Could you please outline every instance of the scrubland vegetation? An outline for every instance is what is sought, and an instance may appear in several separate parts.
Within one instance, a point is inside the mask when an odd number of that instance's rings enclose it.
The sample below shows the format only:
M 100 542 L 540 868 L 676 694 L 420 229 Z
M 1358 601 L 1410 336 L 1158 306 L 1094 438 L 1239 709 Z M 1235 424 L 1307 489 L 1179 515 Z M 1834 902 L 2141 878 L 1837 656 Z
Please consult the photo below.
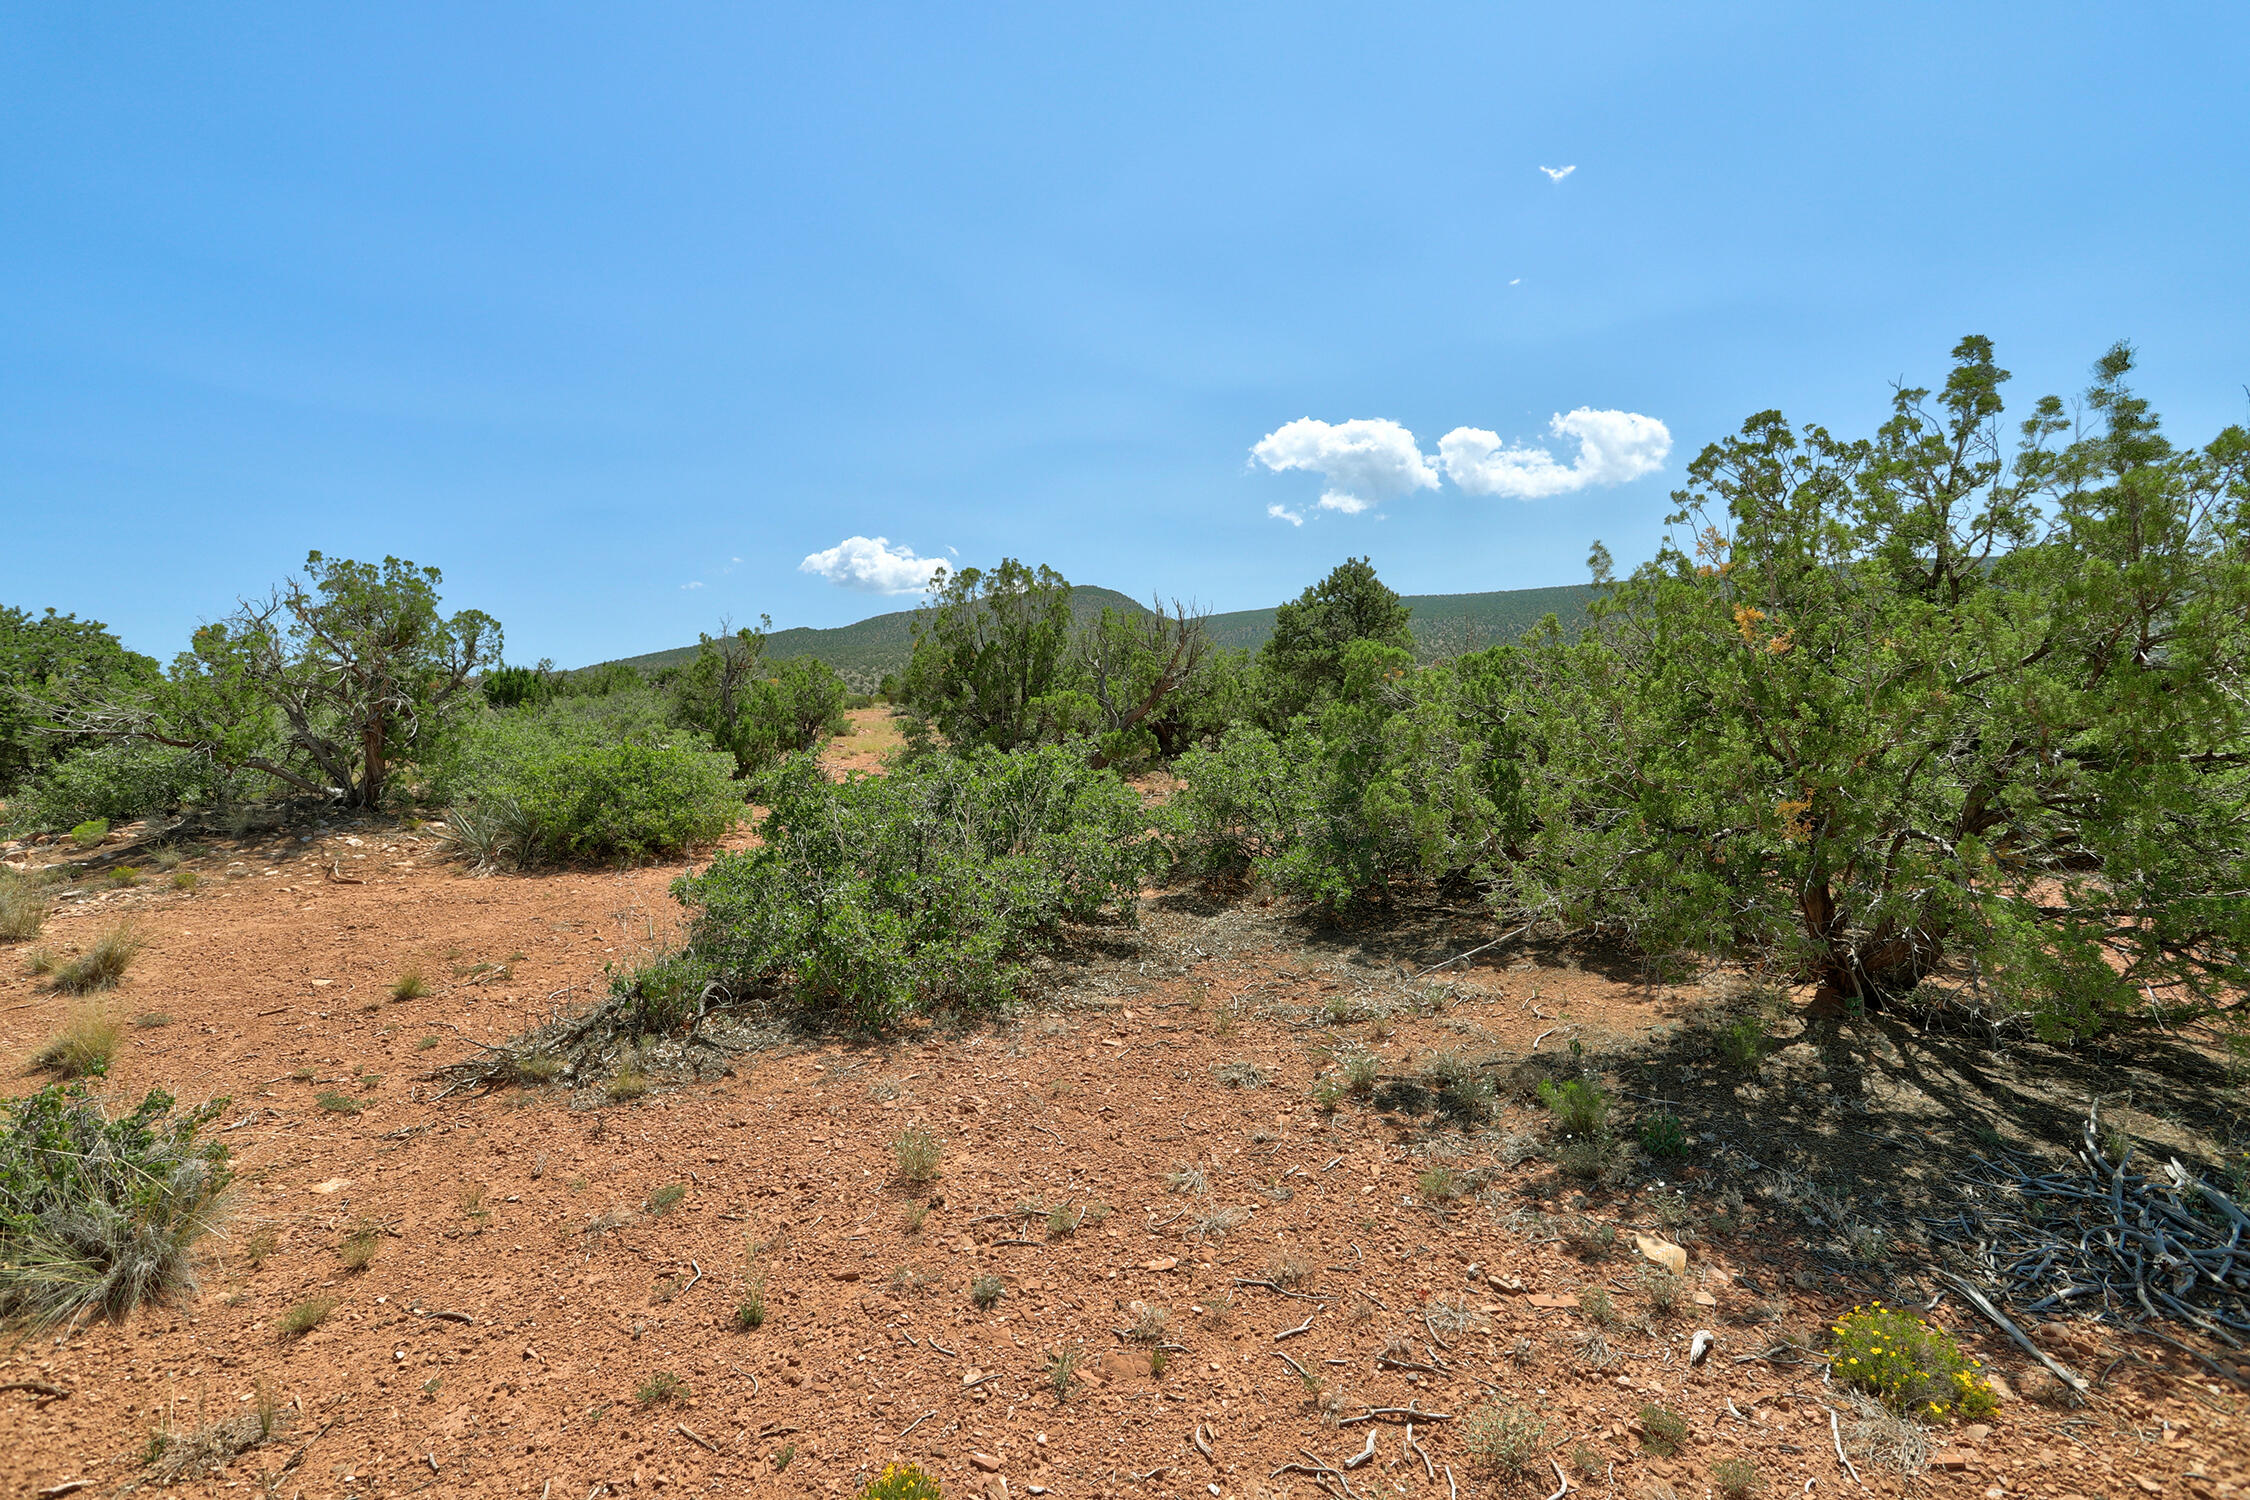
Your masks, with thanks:
M 1847 1015 L 2083 1054 L 2154 1026 L 2240 1047 L 2250 945 L 2250 433 L 2177 448 L 2128 385 L 2128 354 L 2108 354 L 2076 414 L 2050 397 L 2007 426 L 1992 349 L 1965 339 L 1941 388 L 1899 390 L 1887 422 L 1857 440 L 1761 413 L 1689 465 L 1665 548 L 1623 576 L 1597 542 L 1588 614 L 1439 661 L 1417 661 L 1407 608 L 1364 559 L 1349 559 L 1284 606 L 1256 652 L 1220 650 L 1188 606 L 1074 617 L 1064 578 L 1013 559 L 942 576 L 917 618 L 911 661 L 882 687 L 905 742 L 878 774 L 832 774 L 818 753 L 863 703 L 820 661 L 768 659 L 765 629 L 723 629 L 662 673 L 503 665 L 500 625 L 475 610 L 442 613 L 436 569 L 309 558 L 305 578 L 205 629 L 168 669 L 122 651 L 101 627 L 62 616 L 0 615 L 0 764 L 12 826 L 103 842 L 127 819 L 289 797 L 433 822 L 466 873 L 696 860 L 676 882 L 677 935 L 614 961 L 603 993 L 435 1075 L 454 1088 L 646 1110 L 696 1048 L 741 1051 L 743 1028 L 912 1035 L 1006 1011 L 1047 984 L 1058 954 L 1132 930 L 1152 884 L 1212 906 L 1267 902 L 1308 931 L 1371 933 L 1430 909 L 1477 912 L 1492 945 L 1525 933 L 1586 945 L 1654 977 L 1728 967 L 1752 998 L 1700 1035 L 1698 1056 L 1754 1095 L 1787 986 L 1814 986 Z M 1615 1086 L 1572 1038 L 1504 1066 L 1449 1041 L 1408 1061 L 1377 1050 L 1424 999 L 1402 968 L 1398 1002 L 1329 995 L 1290 1022 L 1321 1041 L 1311 1100 L 1324 1122 L 1406 1102 L 1449 1130 L 1499 1136 L 1506 1110 L 1544 1111 L 1479 1164 L 1430 1153 L 1399 1203 L 1438 1222 L 1489 1199 L 1498 1166 L 1547 1161 L 1577 1206 L 1523 1220 L 1591 1267 L 1639 1246 L 1651 1266 L 1573 1301 L 1576 1364 L 1606 1369 L 1620 1340 L 1692 1318 L 1702 1283 L 1585 1206 L 1638 1171 L 1654 1229 L 1735 1233 L 1752 1210 L 1739 1190 L 1699 1209 L 1665 1183 L 1706 1154 L 1692 1109 Z M 212 1105 L 183 1113 L 158 1092 L 119 1119 L 82 1084 L 59 1082 L 12 1104 L 0 1155 L 0 1319 L 36 1325 L 184 1290 L 229 1181 Z M 1996 1397 L 1981 1368 L 1936 1324 L 1875 1304 L 1766 1349 L 1818 1361 L 1880 1413 L 1930 1423 L 1990 1414 Z M 85 1004 L 36 1061 L 65 1079 L 100 1078 L 125 1034 L 101 1002 L 135 957 L 124 926 L 41 971 Z M 1563 1479 L 1554 1412 L 1499 1396 L 1458 1410 L 1454 1455 L 1510 1483 Z M 912 1236 L 967 1165 L 943 1135 L 900 1115 L 882 1182 Z M 1858 1266 L 1880 1263 L 1886 1242 L 1846 1199 L 1783 1175 L 1765 1186 Z M 1224 1242 L 1254 1211 L 1213 1197 L 1213 1167 L 1187 1160 L 1160 1177 L 1182 1231 L 1199 1248 Z M 1101 1232 L 1102 1199 L 1043 1197 L 988 1216 L 1047 1249 Z M 1281 1076 L 1231 1049 L 1239 1001 L 1181 1000 L 1230 1050 L 1199 1076 L 1251 1101 Z M 727 1322 L 744 1339 L 787 1314 L 752 1243 Z M 1187 1313 L 1139 1300 L 1119 1330 L 1158 1378 Z M 49 896 L 29 875 L 0 875 L 0 942 L 40 937 Z M 324 1248 L 347 1272 L 382 1275 L 382 1225 L 354 1219 Z M 1306 1301 L 1320 1268 L 1283 1247 L 1247 1286 Z M 1651 1402 L 1633 1428 L 1643 1451 L 1670 1459 L 1690 1440 L 1683 1417 Z M 635 1223 L 694 1218 L 705 1188 L 652 1184 Z M 1075 1347 L 1041 1353 L 1058 1410 L 1088 1383 Z M 1493 1309 L 1428 1305 L 1431 1355 Z M 644 1409 L 689 1405 L 683 1379 L 659 1369 L 632 1392 Z M 989 1314 L 1013 1288 L 981 1270 L 951 1293 Z M 317 1297 L 274 1323 L 285 1340 L 311 1334 L 338 1304 Z M 371 1107 L 364 1089 L 310 1096 L 337 1127 Z M 1710 1468 L 1721 1494 L 1755 1493 L 1756 1468 L 1732 1458 Z M 397 1005 L 431 993 L 423 968 L 397 968 L 381 984 Z M 897 1465 L 865 1493 L 936 1493 L 926 1474 Z M 2116 1160 L 2117 1198 L 2165 1190 Z M 1322 1378 L 1291 1361 L 1323 1421 Z M 1213 1297 L 1192 1311 L 1217 1328 L 1233 1302 Z M 589 1216 L 586 1244 L 634 1218 Z M 928 1285 L 901 1266 L 894 1294 Z

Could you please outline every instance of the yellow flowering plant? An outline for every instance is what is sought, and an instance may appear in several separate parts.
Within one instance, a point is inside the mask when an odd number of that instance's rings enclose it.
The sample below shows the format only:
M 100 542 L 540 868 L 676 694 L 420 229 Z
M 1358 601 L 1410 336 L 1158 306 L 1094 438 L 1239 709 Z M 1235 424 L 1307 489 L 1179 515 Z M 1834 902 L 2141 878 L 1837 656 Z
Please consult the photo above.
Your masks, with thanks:
M 1988 1415 L 1997 1409 L 1997 1399 L 1977 1360 L 1963 1353 L 1949 1333 L 1918 1316 L 1877 1303 L 1858 1307 L 1832 1325 L 1831 1367 L 1836 1378 L 1862 1390 L 1901 1415 L 1932 1422 Z
M 918 1465 L 892 1462 L 860 1491 L 860 1500 L 940 1500 L 941 1493 L 938 1484 Z

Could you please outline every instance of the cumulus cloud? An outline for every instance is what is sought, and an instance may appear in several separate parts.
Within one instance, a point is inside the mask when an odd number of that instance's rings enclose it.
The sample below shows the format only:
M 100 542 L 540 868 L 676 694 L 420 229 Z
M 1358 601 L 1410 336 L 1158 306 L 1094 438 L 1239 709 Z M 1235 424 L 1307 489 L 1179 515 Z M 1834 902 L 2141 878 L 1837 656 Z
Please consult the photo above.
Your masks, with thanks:
M 1591 487 L 1616 485 L 1659 471 L 1672 446 L 1669 431 L 1661 420 L 1635 413 L 1582 408 L 1552 417 L 1549 430 L 1555 438 L 1577 441 L 1577 454 L 1566 465 L 1544 446 L 1509 446 L 1492 431 L 1463 427 L 1447 433 L 1439 442 L 1439 461 L 1447 477 L 1467 493 L 1530 500 L 1578 491 Z
M 910 547 L 892 547 L 884 537 L 852 536 L 827 550 L 808 555 L 799 565 L 801 571 L 821 576 L 843 587 L 885 594 L 921 592 L 945 565 L 941 559 L 918 557 Z
M 1558 183 L 1576 171 L 1576 165 L 1572 164 L 1557 168 L 1540 165 L 1539 170 L 1548 175 L 1551 181 Z
M 1282 520 L 1296 527 L 1301 527 L 1305 522 L 1302 514 L 1291 510 L 1283 505 L 1276 503 L 1268 506 L 1267 513 L 1270 518 Z
M 1419 489 L 1437 489 L 1440 476 L 1407 428 L 1387 419 L 1356 419 L 1334 424 L 1308 417 L 1287 423 L 1262 439 L 1251 449 L 1254 458 L 1273 471 L 1306 470 L 1320 474 L 1328 484 L 1319 501 L 1321 507 L 1352 514 Z

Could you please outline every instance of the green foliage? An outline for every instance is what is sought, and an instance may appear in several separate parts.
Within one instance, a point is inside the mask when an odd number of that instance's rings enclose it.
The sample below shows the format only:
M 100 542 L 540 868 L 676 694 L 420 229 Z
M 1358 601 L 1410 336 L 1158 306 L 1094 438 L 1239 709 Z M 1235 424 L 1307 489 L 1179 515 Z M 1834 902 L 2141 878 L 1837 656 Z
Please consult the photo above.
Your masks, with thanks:
M 1004 1285 L 998 1277 L 988 1273 L 981 1273 L 971 1281 L 970 1296 L 973 1303 L 982 1310 L 988 1310 L 997 1303 L 1004 1291 Z
M 445 719 L 471 694 L 476 674 L 502 647 L 498 623 L 478 610 L 439 614 L 439 571 L 388 557 L 380 566 L 311 554 L 306 559 L 307 580 L 290 579 L 263 603 L 244 602 L 232 616 L 201 628 L 161 682 L 123 692 L 92 683 L 71 684 L 60 696 L 57 720 L 75 733 L 191 750 L 223 767 L 261 772 L 304 794 L 337 796 L 349 806 L 380 807 L 393 770 L 435 738 Z
M 942 1141 L 929 1131 L 916 1127 L 901 1131 L 892 1141 L 892 1151 L 900 1181 L 916 1185 L 928 1183 L 936 1178 L 943 1156 L 944 1146 Z
M 2231 426 L 2201 451 L 2175 448 L 2126 382 L 2133 358 L 2121 345 L 2100 362 L 2079 429 L 2054 397 L 2037 402 L 2011 453 L 2001 431 L 2003 381 L 1987 339 L 1967 338 L 1941 393 L 1903 388 L 1874 436 L 1849 440 L 1763 412 L 1691 464 L 1672 543 L 1626 580 L 1607 581 L 1592 635 L 1529 650 L 1523 666 L 1538 834 L 1505 883 L 1511 908 L 1628 935 L 1648 951 L 1750 952 L 1874 1008 L 1899 1001 L 1951 959 L 1974 971 L 1980 1002 L 2019 1010 L 2052 1038 L 2084 1036 L 2146 1013 L 2158 991 L 2168 1018 L 2223 1009 L 2250 978 L 2250 694 L 2250 553 L 2245 550 L 2250 432 Z
M 954 748 L 985 746 L 1005 751 L 1038 741 L 1047 716 L 1058 707 L 1041 701 L 1066 684 L 1073 619 L 1068 581 L 1049 567 L 1032 568 L 1010 557 L 988 572 L 973 567 L 941 575 L 933 582 L 928 605 L 914 616 L 914 649 L 901 683 L 908 707 L 929 720 Z
M 331 1297 L 315 1297 L 292 1305 L 276 1322 L 277 1331 L 285 1338 L 302 1337 L 324 1322 L 338 1304 L 338 1299 Z
M 349 1096 L 333 1091 L 322 1091 L 315 1096 L 315 1104 L 324 1112 L 348 1116 L 356 1116 L 364 1111 L 365 1106 Z
M 675 1182 L 659 1186 L 650 1193 L 645 1204 L 645 1212 L 652 1218 L 662 1217 L 683 1201 L 687 1193 L 687 1184 Z
M 1548 1423 L 1528 1406 L 1492 1401 L 1472 1412 L 1460 1425 L 1460 1440 L 1464 1451 L 1485 1471 L 1517 1477 L 1529 1473 L 1543 1461 L 1548 1445 Z
M 1297 718 L 1281 736 L 1245 723 L 1228 730 L 1213 750 L 1188 752 L 1179 763 L 1186 786 L 1166 809 L 1165 820 L 1176 853 L 1186 870 L 1217 877 L 1248 874 L 1333 913 L 1383 898 L 1402 880 L 1481 883 L 1525 833 L 1515 729 L 1507 703 L 1511 662 L 1506 653 L 1488 653 L 1416 672 L 1406 653 L 1376 640 L 1347 641 L 1335 655 L 1342 676 L 1324 695 L 1316 716 Z
M 740 815 L 741 800 L 726 759 L 679 742 L 690 737 L 670 723 L 664 703 L 653 692 L 625 690 L 605 696 L 564 697 L 534 708 L 469 714 L 449 735 L 426 790 L 448 802 L 448 843 L 479 869 L 574 859 L 629 862 L 672 854 L 719 838 Z
M 1553 1080 L 1541 1080 L 1537 1089 L 1537 1097 L 1555 1116 L 1559 1125 L 1569 1134 L 1591 1138 L 1604 1130 L 1610 1107 L 1609 1097 L 1596 1084 L 1580 1079 L 1569 1079 L 1558 1083 Z
M 766 1319 L 765 1287 L 763 1280 L 753 1280 L 747 1285 L 735 1311 L 734 1320 L 738 1330 L 751 1331 L 761 1328 Z
M 1766 1487 L 1766 1481 L 1759 1476 L 1753 1461 L 1737 1456 L 1718 1460 L 1712 1464 L 1711 1473 L 1713 1485 L 1724 1500 L 1744 1500 Z
M 14 805 L 12 792 L 55 762 L 91 743 L 82 737 L 53 734 L 42 728 L 51 693 L 70 683 L 82 690 L 122 693 L 154 681 L 160 675 L 156 661 L 126 650 L 103 624 L 48 609 L 39 617 L 17 608 L 0 606 L 0 796 L 10 797 L 9 819 L 22 823 L 21 810 Z M 41 823 L 28 826 L 55 827 L 66 824 Z
M 1997 1410 L 1998 1400 L 1978 1361 L 1962 1352 L 1950 1334 L 1914 1314 L 1877 1303 L 1858 1307 L 1832 1325 L 1831 1370 L 1837 1379 L 1865 1391 L 1898 1414 L 1932 1422 L 1954 1416 L 1983 1417 Z
M 116 1319 L 147 1300 L 193 1290 L 195 1247 L 212 1228 L 232 1175 L 225 1146 L 203 1137 L 229 1101 L 222 1099 L 178 1113 L 172 1095 L 152 1090 L 131 1112 L 112 1119 L 101 1100 L 76 1085 L 54 1085 L 0 1105 L 0 1324 L 46 1326 L 90 1308 Z
M 657 1371 L 648 1376 L 635 1390 L 636 1401 L 644 1407 L 659 1405 L 685 1399 L 689 1389 L 681 1378 L 669 1371 Z
M 1135 794 L 1064 748 L 1004 753 L 933 757 L 890 775 L 831 782 L 808 757 L 795 757 L 760 787 L 769 810 L 758 849 L 717 855 L 703 873 L 676 881 L 673 892 L 694 914 L 686 954 L 644 972 L 672 984 L 680 964 L 692 965 L 735 995 L 772 995 L 870 1027 L 927 1008 L 996 1004 L 1013 994 L 1023 957 L 1049 940 L 1063 921 L 1090 921 L 1111 907 L 1129 916 L 1156 857 Z M 635 997 L 645 988 L 642 974 L 620 980 L 619 993 Z
M 860 1500 L 940 1500 L 941 1492 L 936 1481 L 916 1465 L 892 1462 L 860 1491 Z
M 80 849 L 91 849 L 102 843 L 110 831 L 110 822 L 105 818 L 93 818 L 80 823 L 70 829 L 70 838 Z
M 842 731 L 847 686 L 828 665 L 809 656 L 777 662 L 765 658 L 768 620 L 761 616 L 761 627 L 703 636 L 697 655 L 682 667 L 662 677 L 680 722 L 707 733 L 714 747 L 733 756 L 736 776 L 751 776 L 787 754 L 815 749 L 825 737 Z
M 1280 728 L 1293 716 L 1308 712 L 1346 690 L 1348 648 L 1356 642 L 1370 642 L 1412 659 L 1413 637 L 1408 624 L 1410 610 L 1378 579 L 1368 558 L 1355 558 L 1338 565 L 1321 582 L 1307 587 L 1298 599 L 1276 609 L 1272 632 L 1257 654 L 1258 668 L 1268 692 L 1266 714 L 1269 728 Z
M 8 798 L 6 817 L 9 824 L 27 830 L 101 828 L 184 805 L 222 806 L 251 793 L 264 778 L 228 770 L 193 750 L 139 742 L 95 743 L 49 763 Z
M 1661 1457 L 1669 1457 L 1678 1452 L 1688 1437 L 1689 1427 L 1685 1418 L 1657 1404 L 1646 1404 L 1639 1411 L 1642 1444 L 1648 1451 Z
M 1767 1054 L 1769 1038 L 1764 1020 L 1756 1015 L 1746 1015 L 1737 1018 L 1719 1031 L 1716 1038 L 1716 1047 L 1722 1059 L 1742 1072 L 1755 1073 L 1760 1069 Z
M 1668 1111 L 1656 1111 L 1642 1118 L 1638 1132 L 1641 1145 L 1651 1156 L 1660 1160 L 1681 1160 L 1689 1154 L 1690 1145 L 1684 1125 L 1678 1116 Z

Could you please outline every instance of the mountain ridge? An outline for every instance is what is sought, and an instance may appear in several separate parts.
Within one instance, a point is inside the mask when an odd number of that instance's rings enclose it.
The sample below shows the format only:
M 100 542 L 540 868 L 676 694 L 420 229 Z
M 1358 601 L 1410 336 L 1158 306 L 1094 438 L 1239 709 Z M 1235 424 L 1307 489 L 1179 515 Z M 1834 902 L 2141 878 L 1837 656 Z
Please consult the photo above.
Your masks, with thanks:
M 1569 622 L 1593 592 L 1587 584 L 1472 593 L 1401 596 L 1410 609 L 1417 658 L 1430 661 L 1513 640 L 1549 612 Z M 874 616 L 848 625 L 828 628 L 796 627 L 769 632 L 765 650 L 770 658 L 814 657 L 825 662 L 858 691 L 870 691 L 885 673 L 902 669 L 911 653 L 913 608 Z M 1205 623 L 1214 643 L 1224 649 L 1256 650 L 1271 633 L 1277 606 L 1212 614 Z M 1091 584 L 1072 588 L 1071 608 L 1080 620 L 1096 615 L 1104 607 L 1145 611 L 1148 606 L 1117 591 Z M 600 662 L 577 671 L 624 664 L 646 675 L 692 659 L 700 647 L 689 645 Z

